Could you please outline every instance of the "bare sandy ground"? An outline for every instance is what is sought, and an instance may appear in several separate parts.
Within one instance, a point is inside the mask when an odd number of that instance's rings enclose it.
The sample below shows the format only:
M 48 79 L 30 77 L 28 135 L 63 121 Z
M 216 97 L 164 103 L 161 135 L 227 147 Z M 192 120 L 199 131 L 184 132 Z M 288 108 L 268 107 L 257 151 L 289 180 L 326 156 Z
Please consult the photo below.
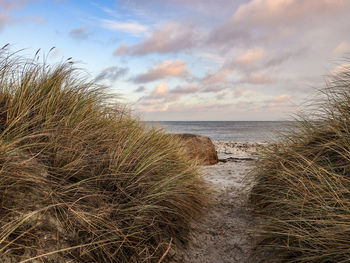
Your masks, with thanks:
M 203 178 L 212 186 L 215 191 L 215 196 L 212 204 L 207 211 L 203 219 L 195 225 L 191 239 L 187 247 L 172 253 L 172 258 L 171 262 L 198 263 L 233 263 L 238 262 L 243 263 L 248 261 L 251 250 L 254 237 L 250 234 L 248 230 L 254 222 L 247 204 L 247 199 L 252 182 L 247 179 L 246 175 L 252 167 L 256 158 L 254 152 L 262 146 L 258 144 L 244 143 L 220 142 L 214 142 L 220 160 L 219 164 L 203 167 Z

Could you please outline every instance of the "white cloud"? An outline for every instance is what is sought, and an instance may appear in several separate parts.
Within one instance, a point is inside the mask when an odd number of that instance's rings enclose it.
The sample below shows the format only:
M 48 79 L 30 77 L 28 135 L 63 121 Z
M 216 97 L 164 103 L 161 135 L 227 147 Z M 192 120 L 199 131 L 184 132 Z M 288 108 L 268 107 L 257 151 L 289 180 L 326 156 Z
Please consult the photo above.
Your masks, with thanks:
M 122 22 L 114 20 L 102 19 L 101 21 L 103 27 L 110 30 L 115 31 L 123 32 L 131 34 L 136 35 L 147 32 L 149 29 L 149 27 L 145 25 L 141 24 L 137 22 L 129 21 L 131 22 Z

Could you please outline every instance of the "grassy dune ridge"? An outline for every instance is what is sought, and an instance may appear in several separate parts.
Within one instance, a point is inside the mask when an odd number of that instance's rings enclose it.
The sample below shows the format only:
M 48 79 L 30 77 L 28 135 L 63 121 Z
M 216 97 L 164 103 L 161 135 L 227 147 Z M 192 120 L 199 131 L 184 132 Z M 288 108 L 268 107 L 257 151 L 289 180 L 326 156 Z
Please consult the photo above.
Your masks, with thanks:
M 190 161 L 178 140 L 155 129 L 148 130 L 136 119 L 132 117 L 119 105 L 111 102 L 111 95 L 104 88 L 84 80 L 84 76 L 68 61 L 54 66 L 39 63 L 37 59 L 27 60 L 3 47 L 0 51 L 0 256 L 0 262 L 158 262 L 170 246 L 188 239 L 190 221 L 197 219 L 206 203 L 207 188 L 198 175 L 196 164 Z
M 261 223 L 255 229 L 261 236 L 256 248 L 255 262 L 349 262 L 350 254 L 350 67 L 344 67 L 337 75 L 331 76 L 322 92 L 325 99 L 318 101 L 315 105 L 314 113 L 307 117 L 300 117 L 296 128 L 284 135 L 280 142 L 266 149 L 253 173 L 256 183 L 251 192 L 250 201 L 254 209 L 255 215 L 261 219 Z

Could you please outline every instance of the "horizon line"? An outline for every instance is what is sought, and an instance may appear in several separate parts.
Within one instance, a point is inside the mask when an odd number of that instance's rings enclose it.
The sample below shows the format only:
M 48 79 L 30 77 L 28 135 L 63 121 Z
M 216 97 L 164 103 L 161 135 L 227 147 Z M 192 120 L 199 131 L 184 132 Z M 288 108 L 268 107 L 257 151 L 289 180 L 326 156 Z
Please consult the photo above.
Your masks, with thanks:
M 296 120 L 141 120 L 144 122 L 293 122 Z

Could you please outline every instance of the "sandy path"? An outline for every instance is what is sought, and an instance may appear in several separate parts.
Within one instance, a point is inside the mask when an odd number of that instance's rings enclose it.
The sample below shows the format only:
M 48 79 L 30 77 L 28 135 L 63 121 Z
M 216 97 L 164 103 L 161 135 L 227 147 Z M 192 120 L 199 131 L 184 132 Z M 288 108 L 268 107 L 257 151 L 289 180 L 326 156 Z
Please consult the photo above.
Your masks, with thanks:
M 252 220 L 250 212 L 246 205 L 249 191 L 251 183 L 244 178 L 247 173 L 254 163 L 254 157 L 251 152 L 255 150 L 256 145 L 248 144 L 240 144 L 217 142 L 215 144 L 220 159 L 228 161 L 216 165 L 203 167 L 203 177 L 215 190 L 215 197 L 213 203 L 202 220 L 194 228 L 193 235 L 189 243 L 187 248 L 179 250 L 175 255 L 172 262 L 197 263 L 231 263 L 238 262 L 242 263 L 247 262 L 250 253 L 252 237 L 246 229 L 252 224 Z M 246 160 L 252 158 L 253 160 Z

